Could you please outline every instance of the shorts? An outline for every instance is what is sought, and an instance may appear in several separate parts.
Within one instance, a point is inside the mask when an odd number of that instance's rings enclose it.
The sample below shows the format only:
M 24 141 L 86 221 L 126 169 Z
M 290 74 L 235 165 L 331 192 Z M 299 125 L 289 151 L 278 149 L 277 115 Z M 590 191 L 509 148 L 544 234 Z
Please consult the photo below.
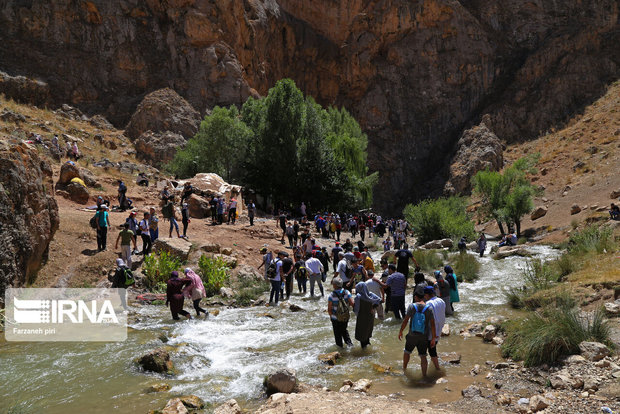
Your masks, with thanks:
M 428 342 L 428 352 L 430 357 L 433 358 L 437 358 L 438 356 L 436 346 L 437 346 L 437 342 L 436 342 L 434 347 L 431 347 L 430 342 L 429 340 Z
M 416 347 L 420 356 L 427 356 L 427 349 L 429 345 L 429 342 L 424 334 L 414 334 L 410 333 L 406 335 L 406 342 L 404 352 L 410 355 Z

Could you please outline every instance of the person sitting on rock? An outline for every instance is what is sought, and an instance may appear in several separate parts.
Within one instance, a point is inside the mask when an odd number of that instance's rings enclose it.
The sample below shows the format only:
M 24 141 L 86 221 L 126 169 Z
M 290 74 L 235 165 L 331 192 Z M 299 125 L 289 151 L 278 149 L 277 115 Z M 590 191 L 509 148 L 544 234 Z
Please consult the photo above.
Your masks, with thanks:
M 149 183 L 149 181 L 144 172 L 140 172 L 142 173 L 139 173 L 137 178 L 136 181 L 137 185 L 142 186 L 148 187 Z
M 613 203 L 612 202 L 611 207 L 609 213 L 612 220 L 620 220 L 620 207 L 619 207 Z

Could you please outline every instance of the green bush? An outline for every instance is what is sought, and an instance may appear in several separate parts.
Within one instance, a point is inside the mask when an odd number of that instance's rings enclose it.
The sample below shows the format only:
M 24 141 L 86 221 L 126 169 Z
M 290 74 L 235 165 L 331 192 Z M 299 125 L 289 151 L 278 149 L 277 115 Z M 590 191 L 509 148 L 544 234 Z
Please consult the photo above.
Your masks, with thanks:
M 546 308 L 540 312 L 535 312 L 526 318 L 506 324 L 505 328 L 508 335 L 502 346 L 502 355 L 517 360 L 523 360 L 525 365 L 529 367 L 540 365 L 544 363 L 555 363 L 561 356 L 579 353 L 578 345 L 583 341 L 595 341 L 611 345 L 609 327 L 602 310 L 598 310 L 588 317 L 580 317 L 578 309 L 564 306 L 559 308 Z
M 454 254 L 451 260 L 453 269 L 456 275 L 459 282 L 463 281 L 468 282 L 472 282 L 478 279 L 481 266 L 475 256 L 465 253 Z
M 423 271 L 430 272 L 443 268 L 444 259 L 440 256 L 436 250 L 415 250 L 412 252 L 414 258 Z
M 418 243 L 422 244 L 434 240 L 447 238 L 460 239 L 460 237 L 465 236 L 470 240 L 475 239 L 474 225 L 466 213 L 466 204 L 464 199 L 457 197 L 451 197 L 432 200 L 426 200 L 414 205 L 409 204 L 404 209 L 403 214 L 413 229 L 418 239 Z
M 613 236 L 613 230 L 608 227 L 603 227 L 592 225 L 570 235 L 567 248 L 569 254 L 576 255 L 581 255 L 589 253 L 602 253 L 606 251 L 612 251 L 616 246 Z
M 548 306 L 565 307 L 571 308 L 575 306 L 577 302 L 567 289 L 563 289 L 553 288 L 551 289 L 541 290 L 533 292 L 527 292 L 522 298 L 524 308 L 531 310 L 535 310 L 539 308 Z
M 209 257 L 203 254 L 200 258 L 198 263 L 199 269 L 199 274 L 203 282 L 207 296 L 211 296 L 219 294 L 220 289 L 229 281 L 229 269 L 224 261 L 219 257 Z
M 558 279 L 561 280 L 565 277 L 574 272 L 580 269 L 576 262 L 570 254 L 562 254 L 558 259 L 552 262 L 552 263 L 555 268 L 558 275 Z
M 142 268 L 142 272 L 144 276 L 142 283 L 145 288 L 149 290 L 154 290 L 161 292 L 163 283 L 163 291 L 165 291 L 165 286 L 166 282 L 169 278 L 172 271 L 178 271 L 181 265 L 181 263 L 179 259 L 165 251 L 161 251 L 158 255 L 153 254 L 145 256 Z
M 537 295 L 537 292 L 544 291 L 549 291 L 559 279 L 559 275 L 555 270 L 555 263 L 546 263 L 536 259 L 527 262 L 522 274 L 525 284 L 520 288 L 514 288 L 507 290 L 504 294 L 508 303 L 514 308 L 521 308 L 526 307 L 530 309 L 535 309 L 549 302 L 556 302 L 556 299 L 550 300 L 544 299 L 545 294 Z

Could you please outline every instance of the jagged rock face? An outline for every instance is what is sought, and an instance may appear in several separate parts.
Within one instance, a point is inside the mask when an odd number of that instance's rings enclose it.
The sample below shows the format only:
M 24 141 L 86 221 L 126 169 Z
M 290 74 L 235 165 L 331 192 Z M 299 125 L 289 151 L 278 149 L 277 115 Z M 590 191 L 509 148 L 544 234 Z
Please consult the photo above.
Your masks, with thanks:
M 481 123 L 480 125 L 465 131 L 457 144 L 458 149 L 450 164 L 449 171 L 449 179 L 444 188 L 444 194 L 449 195 L 461 194 L 466 195 L 471 194 L 471 178 L 479 171 L 487 169 L 493 171 L 497 171 L 501 169 L 503 165 L 503 149 L 502 144 L 497 136 L 491 131 L 487 127 L 485 123 Z M 488 121 L 488 117 L 485 117 L 485 121 Z
M 449 158 L 463 130 L 479 123 L 483 114 L 490 114 L 489 128 L 506 142 L 531 138 L 561 122 L 602 93 L 606 84 L 620 76 L 620 55 L 616 52 L 620 37 L 617 0 L 541 0 L 537 2 L 476 0 L 470 1 L 439 0 L 379 2 L 375 0 L 328 0 L 162 1 L 158 0 L 82 1 L 7 0 L 0 11 L 0 61 L 7 72 L 39 77 L 48 83 L 57 102 L 70 102 L 89 112 L 104 112 L 112 122 L 123 126 L 144 94 L 166 86 L 176 90 L 202 113 L 214 105 L 240 104 L 249 96 L 266 93 L 276 80 L 287 76 L 323 104 L 345 105 L 359 120 L 369 135 L 369 167 L 381 173 L 374 204 L 388 214 L 398 214 L 404 203 L 442 192 L 448 173 Z
M 4 140 L 0 140 L 0 246 L 0 297 L 4 297 L 5 287 L 22 286 L 33 279 L 47 254 L 48 246 L 59 225 L 58 207 L 52 195 L 53 188 L 52 171 L 48 163 L 39 158 L 37 151 L 26 144 L 13 145 Z

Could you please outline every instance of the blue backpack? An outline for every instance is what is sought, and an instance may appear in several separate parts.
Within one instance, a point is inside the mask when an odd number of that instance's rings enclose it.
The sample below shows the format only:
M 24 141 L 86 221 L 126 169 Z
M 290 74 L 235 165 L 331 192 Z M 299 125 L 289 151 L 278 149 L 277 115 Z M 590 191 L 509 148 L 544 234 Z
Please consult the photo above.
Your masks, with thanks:
M 412 319 L 410 329 L 412 333 L 419 333 L 424 334 L 426 326 L 426 318 L 424 313 L 430 306 L 428 303 L 420 312 L 418 305 L 414 305 L 416 311 Z

